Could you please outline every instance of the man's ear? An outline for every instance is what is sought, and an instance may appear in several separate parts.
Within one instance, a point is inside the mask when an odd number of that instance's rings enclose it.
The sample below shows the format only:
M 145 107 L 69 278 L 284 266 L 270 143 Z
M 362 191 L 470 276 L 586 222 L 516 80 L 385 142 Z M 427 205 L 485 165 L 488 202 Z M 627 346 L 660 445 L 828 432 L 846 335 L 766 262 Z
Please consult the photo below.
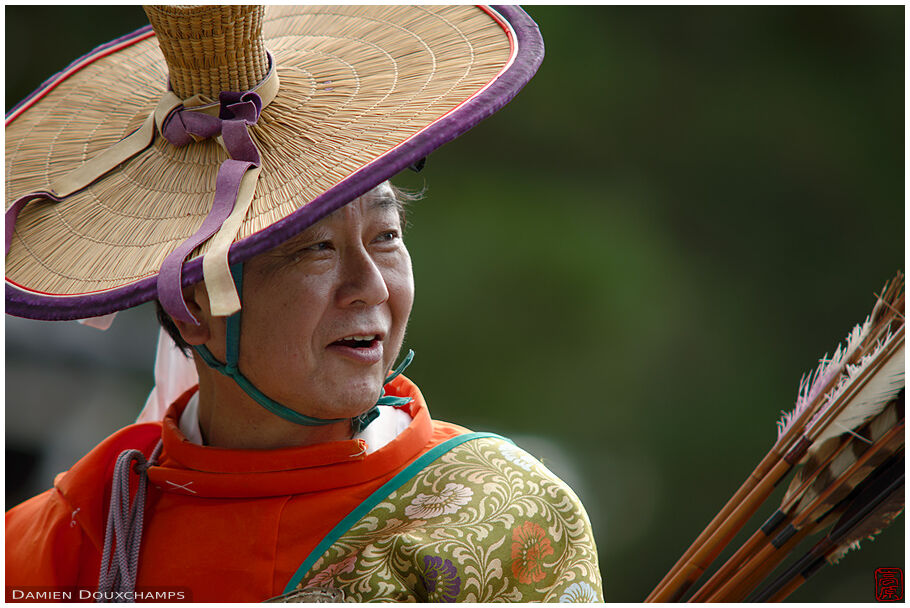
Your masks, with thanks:
M 174 324 L 185 341 L 193 347 L 207 343 L 212 335 L 211 316 L 209 312 L 208 294 L 204 283 L 200 282 L 184 288 L 182 292 L 188 311 L 199 321 L 198 325 L 174 319 Z

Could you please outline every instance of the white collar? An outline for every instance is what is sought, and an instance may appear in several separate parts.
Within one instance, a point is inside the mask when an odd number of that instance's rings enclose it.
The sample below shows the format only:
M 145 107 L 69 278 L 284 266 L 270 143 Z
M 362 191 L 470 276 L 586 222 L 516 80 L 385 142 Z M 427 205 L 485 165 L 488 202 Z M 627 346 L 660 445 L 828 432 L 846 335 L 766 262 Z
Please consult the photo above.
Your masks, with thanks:
M 389 406 L 380 406 L 379 411 L 379 416 L 369 424 L 367 428 L 355 435 L 354 439 L 362 439 L 367 443 L 366 453 L 369 454 L 382 448 L 394 439 L 409 426 L 412 420 L 411 416 L 404 410 Z M 180 417 L 179 424 L 180 430 L 189 441 L 198 445 L 203 445 L 202 436 L 198 420 L 199 396 L 198 390 L 191 398 Z

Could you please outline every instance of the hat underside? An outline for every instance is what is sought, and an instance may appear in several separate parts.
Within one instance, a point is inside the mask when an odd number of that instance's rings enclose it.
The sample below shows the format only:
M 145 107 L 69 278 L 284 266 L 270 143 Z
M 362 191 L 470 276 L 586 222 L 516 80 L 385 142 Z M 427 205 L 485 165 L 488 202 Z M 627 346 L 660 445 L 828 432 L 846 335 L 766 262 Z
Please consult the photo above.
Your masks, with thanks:
M 381 20 L 375 7 L 280 7 L 270 7 L 262 26 L 265 43 L 275 58 L 280 82 L 279 94 L 249 130 L 262 158 L 262 171 L 249 212 L 231 249 L 231 262 L 241 261 L 277 245 L 466 130 L 506 103 L 531 78 L 542 56 L 532 22 L 518 8 L 504 7 L 498 12 L 469 6 L 435 7 L 397 6 L 383 9 Z M 219 165 L 228 156 L 216 142 L 207 140 L 177 149 L 159 136 L 151 146 L 103 178 L 61 202 L 32 202 L 20 213 L 6 262 L 7 312 L 31 318 L 60 319 L 96 316 L 131 306 L 155 297 L 155 280 L 164 257 L 195 232 L 210 209 Z M 80 60 L 85 66 L 44 86 L 27 109 L 8 120 L 6 135 L 7 204 L 26 193 L 42 189 L 135 130 L 152 111 L 166 87 L 167 69 L 155 38 L 141 30 L 114 53 Z M 184 285 L 200 281 L 203 243 L 184 266 Z

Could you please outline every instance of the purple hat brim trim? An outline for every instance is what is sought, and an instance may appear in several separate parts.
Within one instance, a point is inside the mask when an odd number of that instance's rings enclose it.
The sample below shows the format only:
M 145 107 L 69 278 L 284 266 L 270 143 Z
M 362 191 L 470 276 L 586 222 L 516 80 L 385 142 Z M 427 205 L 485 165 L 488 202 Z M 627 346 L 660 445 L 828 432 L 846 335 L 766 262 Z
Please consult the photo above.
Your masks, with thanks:
M 391 151 L 356 172 L 303 207 L 266 228 L 232 245 L 229 256 L 230 264 L 244 261 L 277 246 L 335 210 L 343 206 L 427 155 L 434 150 L 458 137 L 506 105 L 533 77 L 543 60 L 544 44 L 536 23 L 518 6 L 494 6 L 491 15 L 512 31 L 517 49 L 511 65 L 490 84 L 464 103 Z M 157 274 L 133 283 L 107 291 L 69 296 L 36 293 L 6 281 L 6 313 L 21 317 L 42 320 L 68 320 L 100 316 L 141 304 L 156 297 Z M 201 256 L 184 264 L 182 282 L 185 287 L 203 280 Z M 99 48 L 106 48 L 144 32 L 144 29 Z M 47 92 L 40 89 L 13 111 Z

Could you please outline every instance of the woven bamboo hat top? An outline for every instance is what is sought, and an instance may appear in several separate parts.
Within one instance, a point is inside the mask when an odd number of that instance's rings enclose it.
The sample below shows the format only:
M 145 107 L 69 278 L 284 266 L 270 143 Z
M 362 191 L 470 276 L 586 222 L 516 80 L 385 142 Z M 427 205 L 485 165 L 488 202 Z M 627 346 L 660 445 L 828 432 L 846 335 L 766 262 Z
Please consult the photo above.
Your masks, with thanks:
M 217 308 L 228 315 L 239 307 L 227 267 L 276 246 L 459 135 L 506 104 L 530 80 L 543 58 L 543 44 L 534 22 L 518 7 L 420 6 L 167 6 L 145 8 L 152 25 L 98 48 L 56 75 L 8 114 L 6 132 L 6 300 L 8 313 L 29 318 L 59 320 L 100 316 L 158 297 L 171 315 L 180 316 L 180 287 L 205 279 Z

